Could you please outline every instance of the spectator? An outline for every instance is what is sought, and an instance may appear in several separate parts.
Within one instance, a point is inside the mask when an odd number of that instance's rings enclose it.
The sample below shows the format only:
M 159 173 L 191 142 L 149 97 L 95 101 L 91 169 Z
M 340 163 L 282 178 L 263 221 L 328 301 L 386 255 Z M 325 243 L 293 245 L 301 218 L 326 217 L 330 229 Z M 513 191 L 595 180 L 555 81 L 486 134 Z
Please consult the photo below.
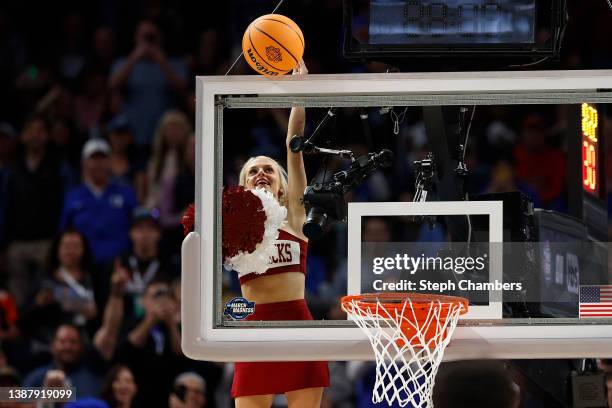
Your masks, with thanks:
M 144 172 L 139 171 L 145 165 L 138 165 L 136 159 L 133 154 L 133 135 L 127 119 L 124 115 L 118 115 L 109 122 L 107 127 L 108 135 L 108 141 L 111 149 L 110 160 L 111 171 L 113 180 L 119 183 L 130 185 L 137 185 L 140 178 L 144 178 Z M 140 203 L 143 200 L 139 198 Z
M 548 208 L 559 206 L 558 200 L 562 199 L 562 194 L 565 188 L 566 178 L 566 160 L 565 153 L 548 145 L 546 130 L 543 120 L 535 115 L 529 115 L 523 122 L 519 143 L 514 150 L 514 156 L 516 164 L 516 174 L 517 180 L 526 183 L 533 189 L 539 192 L 539 196 L 543 205 Z M 546 163 L 545 167 L 541 163 Z
M 83 329 L 91 329 L 99 311 L 95 303 L 91 277 L 94 271 L 90 252 L 87 244 L 82 234 L 73 229 L 67 229 L 54 241 L 49 254 L 49 262 L 47 268 L 48 278 L 38 284 L 38 291 L 31 304 L 25 309 L 19 322 L 19 329 L 24 338 L 30 359 L 46 354 L 49 350 L 49 345 L 53 338 L 57 326 L 64 322 L 69 322 Z
M 85 65 L 85 51 L 86 45 L 84 42 L 86 37 L 84 34 L 86 23 L 82 14 L 73 11 L 66 14 L 61 27 L 62 31 L 61 45 L 59 50 L 59 73 L 63 80 L 71 81 L 76 79 Z
M 44 269 L 45 257 L 49 250 L 52 238 L 57 230 L 64 189 L 62 181 L 62 167 L 60 162 L 50 154 L 47 147 L 49 138 L 47 123 L 42 116 L 33 116 L 25 122 L 21 135 L 22 151 L 17 160 L 10 168 L 6 181 L 5 238 L 8 243 L 7 254 L 8 288 L 14 296 L 19 306 L 23 306 L 30 293 L 30 282 L 40 279 Z
M 50 253 L 50 260 L 48 270 L 51 278 L 43 282 L 41 290 L 50 292 L 52 301 L 58 302 L 63 313 L 77 326 L 83 326 L 97 316 L 97 309 L 94 299 L 94 295 L 90 276 L 93 266 L 89 248 L 82 234 L 74 229 L 66 229 L 53 244 Z
M 129 186 L 117 184 L 111 181 L 110 162 L 109 157 L 111 147 L 102 139 L 90 139 L 82 149 L 83 179 L 82 184 L 67 194 L 62 215 L 61 228 L 73 226 L 85 236 L 90 244 L 95 261 L 100 264 L 110 263 L 114 258 L 129 248 L 129 240 L 128 233 L 132 211 L 137 206 L 135 191 Z
M 501 408 L 518 408 L 521 402 L 520 397 L 520 389 L 512 379 L 502 363 L 495 361 L 463 361 L 461 362 L 443 364 L 437 376 L 436 385 L 434 389 L 433 401 L 436 408 L 488 408 L 492 407 Z
M 180 249 L 183 238 L 183 227 L 179 224 L 171 225 L 170 221 L 175 221 L 181 218 L 187 207 L 194 202 L 196 181 L 195 176 L 195 136 L 192 134 L 187 140 L 184 152 L 184 159 L 178 173 L 173 181 L 167 184 L 168 189 L 164 194 L 164 198 L 161 203 L 160 208 L 160 219 L 165 220 L 168 224 L 164 230 L 161 245 L 164 257 L 170 260 L 173 268 L 178 269 L 180 266 Z
M 54 153 L 64 161 L 70 178 L 69 180 L 71 188 L 78 183 L 78 178 L 76 169 L 80 169 L 80 157 L 81 151 L 84 141 L 80 136 L 75 127 L 71 118 L 57 118 L 52 121 L 50 134 L 51 144 Z
M 112 28 L 108 27 L 98 27 L 93 34 L 92 49 L 92 55 L 91 59 L 94 65 L 100 67 L 107 76 L 111 69 L 116 50 L 116 35 Z
M 180 214 L 175 214 L 170 211 L 175 178 L 183 166 L 187 142 L 191 132 L 191 127 L 186 116 L 178 111 L 171 111 L 164 114 L 155 133 L 153 152 L 147 171 L 147 197 L 145 205 L 150 208 L 169 208 L 164 213 L 161 221 L 162 227 L 176 227 L 180 221 Z
M 155 406 L 159 401 L 167 399 L 173 379 L 176 374 L 181 353 L 180 340 L 180 335 L 176 318 L 176 302 L 171 296 L 169 285 L 165 281 L 155 280 L 148 283 L 142 301 L 145 312 L 144 316 L 128 334 L 127 340 L 118 351 L 118 360 L 128 364 L 133 368 L 139 388 L 149 390 L 142 395 L 141 403 L 145 406 Z
M 18 372 L 13 368 L 9 366 L 2 366 L 0 369 L 0 387 L 7 387 L 14 388 L 21 387 L 22 383 Z M 5 408 L 34 408 L 34 403 L 14 402 L 1 402 L 0 407 Z
M 183 214 L 185 210 L 190 204 L 194 202 L 195 192 L 195 167 L 196 161 L 195 142 L 195 136 L 192 134 L 187 141 L 184 153 L 183 165 L 175 179 L 174 186 L 172 212 Z
M 138 391 L 138 388 L 135 382 L 134 376 L 130 368 L 125 365 L 119 364 L 112 367 L 108 372 L 102 387 L 101 396 L 104 401 L 109 405 L 109 408 L 129 408 L 134 407 L 134 400 Z
M 125 268 L 129 277 L 125 289 L 125 317 L 127 325 L 130 326 L 144 316 L 142 301 L 146 286 L 149 282 L 163 278 L 168 268 L 167 264 L 159 255 L 159 245 L 161 234 L 157 212 L 149 211 L 144 208 L 137 208 L 134 213 L 129 234 L 132 245 L 132 250 L 120 258 L 121 267 Z
M 66 403 L 62 408 L 109 408 L 107 403 L 97 398 L 89 397 L 81 398 L 76 401 Z
M 28 59 L 28 53 L 33 50 L 27 50 L 21 23 L 17 25 L 7 7 L 3 7 L 0 11 L 0 108 L 1 116 L 0 120 L 16 120 L 21 114 L 19 104 L 15 103 L 18 96 L 14 85 L 16 75 L 22 70 Z
M 6 181 L 8 177 L 10 166 L 14 159 L 16 143 L 16 133 L 13 127 L 9 123 L 1 122 L 0 125 L 0 248 L 4 246 L 5 242 L 5 218 L 6 206 L 8 199 L 6 189 Z
M 18 317 L 17 305 L 12 295 L 8 292 L 6 290 L 0 289 L 0 342 L 5 342 L 8 340 L 15 340 L 18 336 L 19 333 L 16 325 Z
M 94 345 L 104 360 L 110 361 L 114 356 L 119 337 L 119 333 L 123 320 L 125 287 L 130 278 L 126 268 L 121 266 L 119 260 L 116 260 L 113 274 L 111 277 L 111 287 L 110 294 L 106 302 L 102 324 L 96 333 L 93 340 Z
M 123 105 L 122 112 L 127 116 L 134 133 L 136 145 L 144 152 L 148 152 L 151 144 L 155 125 L 166 110 L 173 107 L 172 92 L 180 93 L 185 90 L 187 83 L 187 69 L 184 63 L 177 59 L 167 57 L 164 52 L 162 44 L 163 38 L 156 24 L 148 20 L 139 22 L 134 38 L 135 46 L 131 53 L 126 58 L 122 58 L 115 62 L 111 70 L 110 85 L 113 90 L 121 91 L 123 96 Z
M 75 96 L 74 105 L 74 113 L 75 121 L 80 132 L 84 133 L 93 128 L 99 128 L 101 125 L 101 121 L 107 105 L 108 94 L 106 84 L 106 72 L 100 66 L 86 66 L 80 76 L 80 92 Z
M 16 136 L 16 132 L 12 125 L 6 122 L 0 122 L 0 172 L 6 169 L 12 161 L 14 157 L 16 142 L 15 143 Z
M 220 68 L 220 64 L 225 62 L 225 55 L 221 55 L 224 49 L 219 31 L 210 28 L 202 31 L 200 35 L 197 48 L 190 61 L 191 71 L 198 75 L 221 75 L 225 72 L 221 72 Z
M 168 408 L 204 408 L 206 405 L 206 382 L 200 375 L 194 372 L 185 372 L 176 377 L 173 390 L 169 397 Z
M 540 198 L 537 191 L 535 190 L 529 185 L 516 179 L 514 172 L 514 167 L 508 162 L 503 160 L 498 162 L 492 167 L 490 175 L 490 182 L 486 189 L 486 193 L 498 193 L 514 191 L 520 191 L 527 195 L 534 204 L 535 207 L 541 207 Z
M 24 381 L 24 386 L 29 387 L 38 387 L 42 386 L 46 375 L 50 371 L 59 370 L 65 374 L 66 379 L 65 383 L 75 387 L 77 397 L 93 396 L 97 395 L 100 384 L 100 378 L 95 368 L 98 364 L 98 359 L 94 352 L 89 355 L 85 355 L 85 347 L 81 332 L 76 326 L 68 324 L 63 324 L 58 327 L 51 345 L 51 350 L 53 359 L 51 363 L 47 364 L 35 369 L 27 375 Z

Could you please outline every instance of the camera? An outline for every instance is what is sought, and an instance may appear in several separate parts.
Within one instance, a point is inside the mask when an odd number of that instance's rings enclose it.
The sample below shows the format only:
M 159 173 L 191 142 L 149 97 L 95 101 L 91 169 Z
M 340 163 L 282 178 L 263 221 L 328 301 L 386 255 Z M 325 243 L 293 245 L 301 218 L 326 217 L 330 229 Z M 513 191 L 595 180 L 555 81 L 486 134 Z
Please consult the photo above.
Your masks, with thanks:
M 390 150 L 383 150 L 377 153 L 369 153 L 352 162 L 348 170 L 338 172 L 333 175 L 329 181 L 322 183 L 316 183 L 311 186 L 307 186 L 304 193 L 303 199 L 307 212 L 307 216 L 303 228 L 303 234 L 311 240 L 320 237 L 324 230 L 337 221 L 345 221 L 346 215 L 346 203 L 343 196 L 378 168 L 391 167 L 393 154 Z
M 307 216 L 303 226 L 303 234 L 310 239 L 318 238 L 331 221 L 340 220 L 344 220 L 346 216 L 346 204 L 344 200 L 344 187 L 342 183 L 335 181 L 325 183 L 315 183 L 314 185 L 306 187 L 303 200 L 307 209 Z

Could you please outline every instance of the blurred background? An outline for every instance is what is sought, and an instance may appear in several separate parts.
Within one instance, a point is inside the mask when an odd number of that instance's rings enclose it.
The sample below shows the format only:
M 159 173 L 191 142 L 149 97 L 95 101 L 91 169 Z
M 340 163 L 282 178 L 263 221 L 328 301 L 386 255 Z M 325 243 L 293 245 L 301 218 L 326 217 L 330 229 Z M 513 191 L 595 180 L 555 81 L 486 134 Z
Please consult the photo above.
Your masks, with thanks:
M 122 2 L 117 0 L 40 2 L 27 0 L 0 5 L 0 307 L 0 384 L 37 386 L 61 383 L 75 386 L 79 397 L 96 397 L 111 406 L 228 407 L 232 365 L 190 361 L 180 352 L 180 217 L 194 196 L 195 172 L 195 75 L 224 75 L 240 53 L 243 30 L 254 18 L 272 11 L 277 2 L 253 0 L 202 2 L 149 0 Z M 468 191 L 475 193 L 521 190 L 539 207 L 566 212 L 567 110 L 565 105 L 529 106 L 481 106 L 476 113 L 466 160 L 470 171 Z M 396 149 L 395 163 L 384 178 L 373 178 L 354 192 L 359 201 L 410 201 L 414 192 L 413 161 L 421 159 L 429 149 L 420 110 L 394 108 L 400 131 L 394 135 L 388 113 L 375 109 L 368 112 L 374 131 Z M 385 72 L 390 66 L 380 63 L 350 63 L 342 57 L 342 4 L 340 0 L 285 1 L 278 12 L 292 18 L 301 27 L 306 41 L 305 60 L 310 73 Z M 560 60 L 533 69 L 612 69 L 612 13 L 605 1 L 568 1 L 570 18 Z M 236 184 L 240 165 L 253 154 L 282 158 L 288 111 L 252 109 L 233 120 L 230 111 L 224 124 L 224 134 L 242 140 L 227 146 L 224 184 Z M 332 363 L 332 387 L 324 394 L 326 407 L 370 406 L 368 370 L 345 363 Z M 316 301 L 333 289 L 343 260 L 325 255 L 329 245 L 314 246 L 309 266 L 313 279 L 308 283 L 309 296 Z M 364 153 L 368 146 L 350 135 L 362 134 L 358 110 L 343 109 L 328 132 L 339 135 L 334 142 Z M 609 153 L 605 159 L 608 180 L 612 180 L 612 118 L 601 118 Z M 391 227 L 375 220 L 368 230 L 373 241 L 392 234 Z M 306 134 L 313 131 L 326 110 L 308 109 Z M 254 74 L 241 57 L 229 74 Z M 549 406 L 534 398 L 522 406 Z M 338 311 L 323 307 L 320 316 L 331 316 Z M 309 180 L 320 163 L 309 163 Z M 429 71 L 444 71 L 444 66 L 429 66 Z

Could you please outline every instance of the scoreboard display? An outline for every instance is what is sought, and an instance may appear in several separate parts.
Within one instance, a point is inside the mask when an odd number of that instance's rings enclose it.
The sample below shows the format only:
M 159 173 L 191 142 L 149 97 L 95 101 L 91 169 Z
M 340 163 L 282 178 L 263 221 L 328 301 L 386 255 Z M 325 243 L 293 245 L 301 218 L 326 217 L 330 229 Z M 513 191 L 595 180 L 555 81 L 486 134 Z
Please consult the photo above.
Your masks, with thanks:
M 581 124 L 582 154 L 582 183 L 584 191 L 599 197 L 599 172 L 601 171 L 599 157 L 599 143 L 598 132 L 599 114 L 596 107 L 587 103 L 583 103 L 581 107 Z
M 487 43 L 495 44 L 512 43 L 535 43 L 535 24 L 536 4 L 535 0 L 471 0 L 467 1 L 455 0 L 445 1 L 411 0 L 405 1 L 371 0 L 370 5 L 369 40 L 370 44 L 464 44 Z

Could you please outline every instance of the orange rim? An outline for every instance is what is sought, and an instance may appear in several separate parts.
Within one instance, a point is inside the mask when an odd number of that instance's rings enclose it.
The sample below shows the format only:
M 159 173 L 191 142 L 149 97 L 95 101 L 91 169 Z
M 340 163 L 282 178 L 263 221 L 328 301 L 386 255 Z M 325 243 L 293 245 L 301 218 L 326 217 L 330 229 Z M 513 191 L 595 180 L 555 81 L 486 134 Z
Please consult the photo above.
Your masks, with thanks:
M 366 309 L 380 303 L 388 313 L 395 315 L 399 311 L 404 310 L 405 304 L 409 299 L 411 303 L 407 307 L 407 309 L 412 309 L 418 321 L 422 318 L 426 318 L 431 308 L 432 303 L 438 303 L 441 310 L 443 311 L 457 305 L 461 307 L 460 314 L 464 314 L 468 311 L 469 301 L 465 298 L 454 296 L 432 294 L 410 293 L 367 293 L 369 294 L 349 295 L 342 297 L 341 302 L 344 310 L 350 310 L 353 305 L 360 309 Z M 386 318 L 390 316 L 379 316 L 382 318 Z

